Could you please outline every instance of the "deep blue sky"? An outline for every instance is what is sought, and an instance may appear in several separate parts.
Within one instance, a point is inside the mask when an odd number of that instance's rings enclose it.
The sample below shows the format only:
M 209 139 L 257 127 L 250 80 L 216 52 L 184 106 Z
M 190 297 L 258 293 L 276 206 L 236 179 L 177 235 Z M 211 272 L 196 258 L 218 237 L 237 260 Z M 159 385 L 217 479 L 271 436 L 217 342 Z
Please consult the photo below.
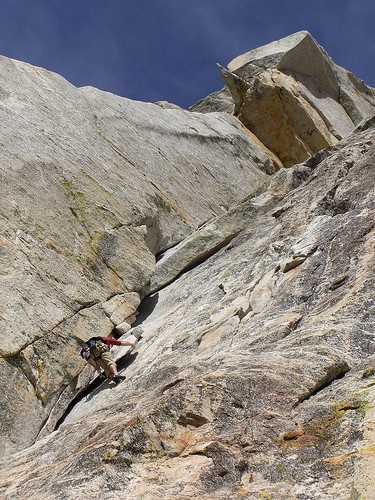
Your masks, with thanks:
M 91 85 L 129 98 L 146 101 L 168 100 L 186 108 L 201 98 L 223 86 L 215 62 L 226 66 L 229 61 L 240 54 L 303 29 L 308 30 L 327 51 L 336 63 L 351 71 L 371 86 L 375 86 L 375 0 L 313 0 L 309 2 L 302 0 L 0 0 L 0 54 L 57 72 L 76 86 Z

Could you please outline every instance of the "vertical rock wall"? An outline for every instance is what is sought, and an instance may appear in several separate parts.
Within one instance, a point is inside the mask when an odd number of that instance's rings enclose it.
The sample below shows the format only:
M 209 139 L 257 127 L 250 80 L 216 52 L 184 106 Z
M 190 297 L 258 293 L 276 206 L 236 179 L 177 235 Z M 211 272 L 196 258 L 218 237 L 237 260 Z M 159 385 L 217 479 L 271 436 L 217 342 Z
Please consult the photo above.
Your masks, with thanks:
M 356 494 L 371 498 L 372 417 L 374 364 L 373 309 L 373 206 L 374 119 L 367 120 L 354 130 L 357 121 L 372 112 L 373 91 L 333 63 L 307 32 L 302 32 L 241 57 L 230 64 L 225 91 L 199 104 L 201 111 L 217 104 L 228 106 L 237 117 L 224 113 L 192 113 L 162 104 L 137 103 L 92 89 L 76 89 L 56 74 L 3 58 L 0 62 L 2 133 L 0 234 L 2 291 L 0 317 L 3 332 L 0 365 L 2 385 L 1 432 L 3 447 L 0 488 L 3 498 L 189 498 L 198 495 L 202 498 L 346 498 Z M 144 330 L 137 350 L 122 359 L 121 347 L 113 353 L 127 379 L 119 386 L 93 379 L 76 352 L 82 340 L 90 336 L 130 333 L 136 324 Z M 301 54 L 309 54 L 308 69 L 301 60 Z M 278 168 L 305 160 L 287 169 Z
M 69 400 L 86 380 L 78 378 L 84 363 L 76 357 L 81 340 L 94 335 L 120 335 L 134 320 L 134 314 L 124 318 L 123 311 L 109 314 L 107 304 L 113 297 L 127 297 L 136 292 L 138 301 L 155 270 L 155 255 L 178 242 L 211 217 L 226 211 L 251 192 L 256 191 L 268 180 L 265 171 L 272 167 L 273 161 L 266 151 L 244 132 L 237 120 L 227 115 L 202 116 L 179 109 L 166 109 L 155 104 L 135 102 L 90 88 L 77 89 L 57 74 L 3 57 L 0 61 L 1 113 L 0 208 L 0 255 L 2 271 L 0 317 L 2 340 L 0 348 L 2 416 L 1 435 L 5 442 L 3 452 L 32 443 L 52 411 L 56 422 Z M 113 321 L 120 313 L 123 322 Z

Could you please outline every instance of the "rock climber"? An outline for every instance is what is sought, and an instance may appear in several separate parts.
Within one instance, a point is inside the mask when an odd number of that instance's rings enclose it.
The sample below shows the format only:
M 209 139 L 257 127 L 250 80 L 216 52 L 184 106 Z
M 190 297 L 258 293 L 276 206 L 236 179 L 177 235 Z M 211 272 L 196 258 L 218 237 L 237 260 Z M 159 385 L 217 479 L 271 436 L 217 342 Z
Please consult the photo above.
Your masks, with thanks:
M 100 373 L 102 373 L 100 369 L 104 370 L 106 376 L 116 384 L 118 384 L 126 378 L 125 376 L 118 375 L 118 372 L 116 363 L 111 357 L 109 351 L 111 345 L 124 346 L 130 346 L 134 348 L 137 341 L 119 340 L 107 337 L 93 337 L 86 341 L 80 352 L 82 358 Z

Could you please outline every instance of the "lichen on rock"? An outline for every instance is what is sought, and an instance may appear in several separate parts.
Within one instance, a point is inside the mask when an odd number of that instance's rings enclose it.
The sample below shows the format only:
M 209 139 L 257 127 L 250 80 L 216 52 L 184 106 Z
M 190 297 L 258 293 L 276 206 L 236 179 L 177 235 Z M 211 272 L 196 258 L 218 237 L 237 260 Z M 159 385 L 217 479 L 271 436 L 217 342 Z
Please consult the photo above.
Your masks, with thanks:
M 301 32 L 236 58 L 223 73 L 227 86 L 189 111 L 164 103 L 139 103 L 89 88 L 77 89 L 59 76 L 3 57 L 0 81 L 7 105 L 0 109 L 4 133 L 1 165 L 0 256 L 2 287 L 0 323 L 3 329 L 0 366 L 2 384 L 0 497 L 9 498 L 270 498 L 347 498 L 354 495 L 370 498 L 374 436 L 372 430 L 374 390 L 373 282 L 374 156 L 374 91 L 337 66 L 307 32 Z M 78 353 L 83 342 L 92 336 L 130 336 L 140 339 L 135 350 L 118 347 L 111 352 L 126 380 L 119 385 L 97 379 Z

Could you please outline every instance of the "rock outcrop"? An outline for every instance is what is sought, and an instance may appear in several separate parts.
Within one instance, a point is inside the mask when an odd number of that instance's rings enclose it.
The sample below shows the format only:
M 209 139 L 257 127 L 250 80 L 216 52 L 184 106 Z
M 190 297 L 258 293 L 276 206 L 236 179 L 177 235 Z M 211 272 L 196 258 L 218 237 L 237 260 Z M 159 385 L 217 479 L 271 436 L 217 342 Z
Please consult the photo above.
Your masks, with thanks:
M 374 151 L 375 119 L 367 117 L 372 111 L 374 91 L 337 67 L 309 35 L 305 31 L 235 59 L 224 72 L 227 88 L 196 106 L 205 113 L 185 111 L 167 103 L 138 103 L 92 89 L 77 89 L 55 74 L 4 58 L 0 60 L 2 131 L 1 194 L 2 336 L 0 367 L 2 385 L 0 497 L 5 498 L 81 499 L 90 498 L 281 498 L 373 498 L 374 412 L 375 373 L 373 305 L 374 256 Z M 118 386 L 94 379 L 77 352 L 83 340 L 93 335 L 117 336 L 143 333 L 135 352 L 125 355 L 119 347 L 114 354 L 127 379 Z M 262 111 L 281 118 L 284 149 L 277 149 L 276 126 Z
M 346 70 L 336 65 L 308 32 L 302 31 L 295 34 L 237 57 L 228 64 L 228 70 L 219 67 L 226 84 L 225 88 L 194 105 L 191 109 L 206 112 L 220 110 L 235 114 L 280 160 L 287 167 L 301 162 L 328 146 L 333 145 L 352 132 L 361 121 L 372 116 L 375 111 L 375 92 Z

